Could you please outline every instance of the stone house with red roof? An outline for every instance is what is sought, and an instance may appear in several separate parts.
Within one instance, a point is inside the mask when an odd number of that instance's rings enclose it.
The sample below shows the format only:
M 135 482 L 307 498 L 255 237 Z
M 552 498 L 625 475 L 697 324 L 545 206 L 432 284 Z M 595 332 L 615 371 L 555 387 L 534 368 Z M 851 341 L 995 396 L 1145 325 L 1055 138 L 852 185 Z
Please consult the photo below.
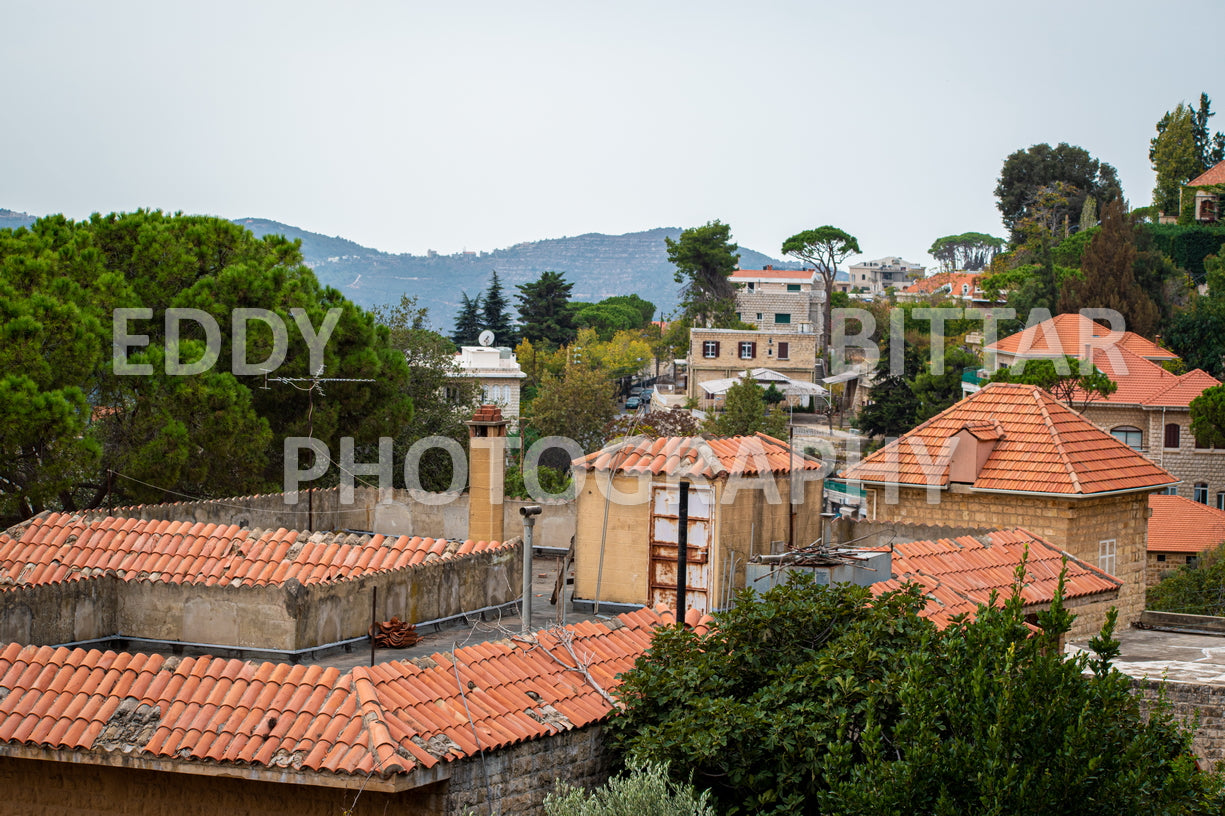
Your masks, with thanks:
M 1179 496 L 1165 495 L 1153 495 L 1149 498 L 1151 513 L 1148 525 L 1147 582 L 1150 587 L 1159 581 L 1163 574 L 1189 564 L 1194 564 L 1203 553 L 1212 549 L 1225 540 L 1225 512 Z
M 758 329 L 791 332 L 821 333 L 824 293 L 823 286 L 815 269 L 795 270 L 782 270 L 767 266 L 760 270 L 735 269 L 728 280 L 735 288 L 736 311 L 740 320 L 757 325 Z
M 1001 606 L 1014 590 L 1017 569 L 1024 561 L 1026 577 L 1022 587 L 1023 610 L 1032 624 L 1037 622 L 1037 613 L 1048 608 L 1057 588 L 1061 571 L 1065 572 L 1064 604 L 1077 618 L 1067 636 L 1072 639 L 1092 636 L 1099 630 L 1109 608 L 1117 604 L 1122 581 L 1098 568 L 1066 553 L 1041 537 L 1021 528 L 929 540 L 889 542 L 892 553 L 892 578 L 871 585 L 874 594 L 900 588 L 909 581 L 920 585 L 929 601 L 921 614 L 942 628 L 959 616 L 973 617 L 978 607 L 992 601 Z
M 995 370 L 1028 359 L 1049 359 L 1069 355 L 1089 359 L 1118 386 L 1108 398 L 1098 396 L 1087 402 L 1077 402 L 1077 407 L 1086 418 L 1176 476 L 1181 482 L 1169 490 L 1196 501 L 1225 509 L 1225 451 L 1199 445 L 1191 432 L 1190 403 L 1207 388 L 1221 383 L 1199 368 L 1176 376 L 1159 364 L 1180 359 L 1177 355 L 1132 332 L 1116 332 L 1079 314 L 1061 314 L 986 347 L 995 358 Z
M 750 437 L 704 438 L 699 437 L 629 438 L 574 461 L 577 505 L 574 599 L 578 604 L 676 605 L 680 481 L 690 482 L 688 513 L 687 607 L 705 612 L 728 606 L 733 591 L 745 587 L 745 564 L 754 554 L 780 552 L 791 546 L 807 546 L 821 536 L 821 521 L 823 464 L 792 452 L 786 443 L 762 433 Z
M 1225 162 L 1220 162 L 1207 170 L 1199 176 L 1187 182 L 1180 191 L 1180 204 L 1179 223 L 1191 223 L 1210 224 L 1218 222 L 1221 214 L 1220 205 L 1221 194 L 1225 187 Z
M 1144 607 L 1148 496 L 1175 483 L 1175 477 L 1035 386 L 996 383 L 987 386 L 844 470 L 841 477 L 864 486 L 868 519 L 991 529 L 1019 527 L 1040 536 L 1068 554 L 1113 576 L 1122 583 L 1117 600 L 1123 625 L 1137 618 Z

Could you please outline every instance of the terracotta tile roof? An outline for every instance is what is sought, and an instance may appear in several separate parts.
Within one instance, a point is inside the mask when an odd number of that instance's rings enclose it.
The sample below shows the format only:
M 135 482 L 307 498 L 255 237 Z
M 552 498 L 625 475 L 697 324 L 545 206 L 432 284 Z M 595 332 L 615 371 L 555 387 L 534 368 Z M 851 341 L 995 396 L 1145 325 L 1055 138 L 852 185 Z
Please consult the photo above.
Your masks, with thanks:
M 336 533 L 308 533 L 281 529 L 260 531 L 231 526 L 188 522 L 107 517 L 94 519 L 63 513 L 35 519 L 18 530 L 19 537 L 0 532 L 0 591 L 10 586 L 25 586 L 91 578 L 109 573 L 122 580 L 214 585 L 279 585 L 292 578 L 305 585 L 350 579 L 382 571 L 405 568 L 436 558 L 448 558 L 509 546 L 504 542 L 471 541 L 465 542 L 407 536 L 391 537 Z
M 1199 176 L 1189 181 L 1185 186 L 1191 187 L 1220 184 L 1225 184 L 1225 162 L 1219 162 Z
M 842 478 L 872 483 L 943 486 L 949 484 L 949 466 L 955 446 L 953 438 L 968 425 L 996 421 L 1002 432 L 972 484 L 976 490 L 1030 492 L 1051 494 L 1086 495 L 1115 491 L 1152 489 L 1177 482 L 1174 477 L 1035 386 L 991 383 L 842 472 Z
M 1095 397 L 1092 404 L 1125 405 L 1137 405 L 1147 407 L 1175 407 L 1186 408 L 1205 388 L 1221 384 L 1215 378 L 1198 368 L 1179 376 L 1168 371 L 1150 360 L 1134 352 L 1124 343 L 1109 348 L 1095 348 L 1092 352 L 1092 363 L 1118 385 L 1116 391 L 1106 398 Z
M 738 269 L 732 272 L 730 279 L 734 282 L 738 280 L 749 280 L 774 279 L 788 281 L 812 281 L 816 274 L 814 269 L 795 270 L 777 269 L 748 270 Z
M 974 295 L 979 289 L 978 282 L 982 275 L 977 273 L 960 273 L 940 272 L 918 280 L 903 289 L 904 293 L 929 295 L 942 287 L 947 285 L 951 287 L 951 293 L 956 296 L 961 296 L 961 288 L 964 284 L 969 286 L 969 294 Z
M 661 474 L 710 478 L 733 475 L 752 476 L 767 473 L 788 473 L 791 468 L 791 453 L 786 443 L 762 433 L 753 436 L 712 438 L 692 437 L 632 437 L 607 445 L 602 449 L 572 462 L 574 467 L 586 470 L 609 470 L 615 467 L 617 472 Z M 804 458 L 797 469 L 811 471 L 823 468 L 822 462 Z
M 1027 606 L 1049 604 L 1053 598 L 1066 557 L 1065 600 L 1118 591 L 1122 582 L 1097 568 L 1062 552 L 1040 537 L 1020 528 L 1012 530 L 994 531 L 983 537 L 964 536 L 959 538 L 897 543 L 893 545 L 892 580 L 872 585 L 874 594 L 897 588 L 909 580 L 922 585 L 930 601 L 922 613 L 943 628 L 956 615 L 973 613 L 979 605 L 988 603 L 992 590 L 997 593 L 997 603 L 1002 605 L 1011 592 L 1018 565 L 1026 557 L 1026 576 L 1021 596 Z
M 1178 359 L 1177 355 L 1132 332 L 1117 332 L 1078 313 L 1067 313 L 1058 315 L 989 345 L 986 349 L 1036 358 L 1062 355 L 1083 356 L 1085 343 L 1090 343 L 1099 348 L 1105 348 L 1119 345 L 1140 356 L 1152 360 L 1169 360 Z
M 1152 511 L 1148 521 L 1148 552 L 1197 553 L 1211 549 L 1225 540 L 1225 512 L 1180 496 L 1154 494 L 1149 497 L 1149 505 Z
M 1200 369 L 1194 369 L 1178 377 L 1175 381 L 1164 388 L 1149 395 L 1144 404 L 1150 407 L 1189 407 L 1190 403 L 1206 389 L 1222 384 L 1217 379 Z
M 80 752 L 109 754 L 328 774 L 392 776 L 597 722 L 611 713 L 612 705 L 575 666 L 580 659 L 596 684 L 607 693 L 619 684 L 618 678 L 648 647 L 655 627 L 673 622 L 672 613 L 643 609 L 604 623 L 582 623 L 560 630 L 541 630 L 532 644 L 516 640 L 480 644 L 423 659 L 341 670 L 316 666 L 248 662 L 212 657 L 175 657 L 15 644 L 0 647 L 0 742 Z M 701 628 L 710 619 L 690 615 Z

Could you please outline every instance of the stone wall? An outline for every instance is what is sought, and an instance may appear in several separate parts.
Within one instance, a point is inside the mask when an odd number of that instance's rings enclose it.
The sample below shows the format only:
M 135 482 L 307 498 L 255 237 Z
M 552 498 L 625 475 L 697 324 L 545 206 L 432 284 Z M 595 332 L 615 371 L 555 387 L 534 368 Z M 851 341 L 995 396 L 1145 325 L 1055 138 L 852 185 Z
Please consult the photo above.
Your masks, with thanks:
M 1142 705 L 1150 711 L 1159 694 L 1163 693 L 1172 713 L 1189 726 L 1198 718 L 1193 745 L 1193 751 L 1203 767 L 1210 768 L 1218 762 L 1225 762 L 1225 686 L 1177 682 L 1133 679 L 1133 689 L 1142 699 Z
M 455 766 L 446 787 L 445 806 L 436 813 L 452 816 L 464 816 L 489 812 L 530 816 L 544 816 L 543 799 L 554 788 L 554 780 L 561 779 L 575 786 L 590 788 L 602 785 L 610 775 L 612 764 L 601 728 L 594 726 L 524 743 L 487 754 L 484 759 L 474 758 Z M 494 805 L 492 809 L 487 806 L 491 794 Z
M 609 775 L 610 761 L 598 726 L 525 742 L 487 755 L 452 763 L 450 779 L 399 793 L 380 792 L 364 785 L 363 777 L 329 779 L 336 787 L 294 783 L 291 771 L 283 783 L 245 778 L 243 769 L 231 768 L 216 776 L 0 756 L 0 790 L 5 790 L 5 812 L 51 816 L 154 814 L 174 813 L 178 816 L 282 816 L 288 812 L 300 816 L 388 816 L 461 816 L 489 812 L 543 816 L 543 801 L 558 777 L 583 788 L 602 784 Z M 492 811 L 487 805 L 492 793 Z
M 397 489 L 391 492 L 390 501 L 381 501 L 376 488 L 355 488 L 352 504 L 340 504 L 339 487 L 313 491 L 313 512 L 308 512 L 306 491 L 301 491 L 297 505 L 286 505 L 286 493 L 193 502 L 182 502 L 92 511 L 91 515 L 202 522 L 264 529 L 369 531 L 386 535 L 406 535 L 461 540 L 468 539 L 469 495 L 455 493 L 431 494 Z M 536 521 L 536 546 L 567 547 L 575 529 L 576 507 L 572 500 L 552 500 L 537 502 L 505 498 L 503 503 L 504 535 L 508 539 L 522 534 L 522 520 L 518 509 L 525 504 L 541 504 L 543 511 Z

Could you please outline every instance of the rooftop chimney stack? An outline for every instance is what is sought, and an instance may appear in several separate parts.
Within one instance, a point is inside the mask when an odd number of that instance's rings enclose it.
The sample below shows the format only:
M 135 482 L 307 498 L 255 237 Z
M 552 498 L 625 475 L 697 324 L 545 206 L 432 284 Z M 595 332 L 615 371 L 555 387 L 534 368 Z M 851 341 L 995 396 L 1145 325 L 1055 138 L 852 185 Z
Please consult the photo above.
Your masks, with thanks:
M 493 405 L 481 405 L 467 424 L 469 431 L 469 513 L 468 538 L 477 541 L 493 541 L 500 542 L 504 540 L 503 512 L 506 435 L 508 422 L 503 419 L 500 408 Z

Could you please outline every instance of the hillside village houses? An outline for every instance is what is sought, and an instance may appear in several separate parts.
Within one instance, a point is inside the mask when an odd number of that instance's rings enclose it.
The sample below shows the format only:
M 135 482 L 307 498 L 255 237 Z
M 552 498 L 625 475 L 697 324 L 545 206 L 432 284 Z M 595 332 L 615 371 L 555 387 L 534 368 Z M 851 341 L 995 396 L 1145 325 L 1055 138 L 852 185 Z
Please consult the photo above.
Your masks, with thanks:
M 857 291 L 873 296 L 885 295 L 887 289 L 901 289 L 915 281 L 924 277 L 926 267 L 895 256 L 891 256 L 869 261 L 861 261 L 848 267 L 849 285 L 851 291 Z
M 1173 474 L 1180 482 L 1169 487 L 1168 492 L 1225 510 L 1225 451 L 1199 445 L 1190 430 L 1190 403 L 1206 389 L 1221 383 L 1199 368 L 1176 376 L 1159 364 L 1178 360 L 1177 355 L 1130 331 L 1114 331 L 1080 314 L 1061 314 L 987 346 L 988 369 L 994 371 L 1027 359 L 1060 358 L 1065 354 L 1084 359 L 1087 351 L 1095 366 L 1117 384 L 1117 391 L 1106 397 L 1095 396 L 1074 406 L 1091 422 Z

